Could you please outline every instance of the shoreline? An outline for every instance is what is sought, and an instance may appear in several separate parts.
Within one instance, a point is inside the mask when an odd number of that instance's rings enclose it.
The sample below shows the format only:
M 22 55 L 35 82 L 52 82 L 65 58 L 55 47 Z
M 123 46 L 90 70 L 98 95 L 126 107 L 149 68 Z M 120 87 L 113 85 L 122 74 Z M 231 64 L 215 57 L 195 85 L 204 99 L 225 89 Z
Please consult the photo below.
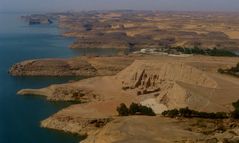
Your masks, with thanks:
M 91 143 L 91 139 L 101 135 L 104 131 L 117 125 L 116 122 L 126 122 L 123 120 L 131 120 L 131 118 L 138 118 L 144 120 L 144 118 L 155 118 L 153 117 L 136 116 L 128 117 L 117 117 L 116 108 L 121 103 L 127 103 L 128 105 L 133 102 L 141 103 L 149 106 L 152 102 L 145 102 L 149 99 L 153 101 L 157 92 L 153 92 L 152 97 L 150 94 L 138 95 L 136 89 L 122 90 L 124 85 L 121 83 L 127 83 L 130 78 L 135 72 L 140 70 L 140 67 L 147 67 L 151 70 L 144 69 L 150 73 L 146 73 L 149 75 L 155 70 L 159 72 L 159 67 L 164 67 L 164 62 L 168 65 L 173 64 L 172 66 L 165 67 L 168 71 L 173 66 L 177 72 L 177 65 L 183 62 L 185 65 L 184 69 L 190 68 L 182 72 L 188 75 L 193 75 L 190 80 L 181 79 L 176 77 L 169 77 L 171 78 L 176 78 L 170 80 L 177 80 L 177 82 L 172 82 L 168 85 L 174 84 L 172 89 L 168 89 L 164 87 L 169 80 L 167 76 L 161 78 L 165 81 L 165 85 L 160 85 L 160 93 L 172 92 L 172 95 L 167 95 L 167 98 L 171 98 L 172 103 L 168 102 L 165 104 L 163 100 L 162 104 L 167 105 L 167 109 L 171 109 L 177 107 L 185 107 L 182 99 L 188 96 L 184 91 L 191 90 L 191 96 L 193 100 L 198 101 L 194 99 L 197 93 L 192 92 L 194 90 L 199 90 L 203 96 L 199 97 L 207 96 L 207 90 L 214 88 L 219 91 L 213 94 L 217 95 L 220 91 L 223 98 L 224 96 L 220 88 L 225 88 L 225 92 L 233 89 L 237 85 L 239 84 L 232 76 L 222 80 L 226 83 L 230 79 L 230 85 L 223 85 L 219 75 L 215 74 L 217 67 L 225 66 L 230 62 L 231 65 L 237 64 L 237 58 L 214 57 L 200 56 L 196 56 L 183 58 L 181 57 L 153 56 L 145 56 L 143 57 L 133 57 L 137 60 L 115 75 L 107 76 L 96 76 L 75 82 L 57 85 L 52 85 L 44 89 L 52 91 L 46 94 L 49 100 L 66 101 L 70 98 L 73 98 L 70 100 L 84 100 L 86 103 L 73 105 L 65 109 L 61 110 L 47 119 L 41 122 L 41 126 L 43 127 L 76 133 L 83 135 L 87 134 L 89 136 L 82 143 Z M 209 108 L 204 108 L 205 105 L 197 102 L 188 104 L 193 108 L 196 104 L 202 109 L 210 109 L 207 111 L 230 111 L 217 103 L 219 102 L 215 100 L 215 102 L 209 104 Z M 29 91 L 25 90 L 27 94 L 32 94 L 41 90 L 34 89 Z M 162 111 L 158 109 L 158 102 L 153 102 L 157 105 L 150 106 L 156 111 Z M 231 95 L 230 102 L 232 102 L 237 99 Z M 168 120 L 163 117 L 156 117 L 163 121 Z M 179 106 L 175 106 L 173 102 L 175 100 L 178 104 L 182 104 Z M 173 97 L 173 91 L 180 97 Z M 201 79 L 201 75 L 205 75 L 205 79 Z M 201 88 L 205 90 L 205 93 L 201 92 Z M 204 66 L 208 68 L 205 72 Z M 99 123 L 103 126 L 97 127 Z M 100 143 L 101 139 L 99 137 L 98 142 Z M 98 60 L 102 58 L 106 57 L 98 57 Z M 193 73 L 189 73 L 188 71 L 193 71 Z M 194 87 L 193 87 L 189 84 L 194 84 Z M 152 119 L 154 123 L 157 121 Z M 196 77 L 198 73 L 200 76 Z M 172 107 L 169 108 L 170 103 Z M 120 133 L 119 136 L 123 137 Z M 179 83 L 180 80 L 183 83 Z M 108 120 L 113 120 L 109 122 Z
M 227 130 L 224 132 L 211 131 L 206 138 L 203 129 L 199 132 L 188 122 L 181 120 L 164 118 L 159 116 L 153 117 L 138 116 L 118 117 L 116 109 L 122 102 L 128 105 L 133 102 L 140 103 L 150 107 L 158 114 L 167 109 L 187 107 L 197 110 L 209 112 L 222 111 L 229 112 L 231 109 L 231 103 L 237 99 L 239 81 L 231 76 L 222 76 L 217 73 L 217 69 L 220 68 L 234 65 L 238 62 L 238 58 L 195 56 L 183 57 L 171 56 L 137 55 L 131 55 L 107 57 L 80 57 L 68 59 L 42 59 L 26 61 L 14 65 L 10 71 L 11 75 L 20 76 L 89 76 L 89 78 L 74 82 L 60 84 L 56 84 L 40 89 L 24 89 L 18 92 L 24 95 L 43 95 L 47 97 L 47 100 L 56 101 L 82 101 L 85 103 L 72 105 L 59 111 L 41 122 L 41 127 L 54 129 L 89 136 L 81 143 L 106 143 L 130 141 L 135 142 L 141 140 L 154 142 L 187 141 L 205 141 L 213 139 L 221 140 L 229 134 L 234 137 L 239 136 L 239 134 L 233 135 L 230 131 L 238 130 L 238 125 L 234 128 L 226 126 L 227 120 L 221 121 Z M 117 41 L 116 46 L 126 44 L 118 42 L 117 37 L 112 42 Z M 172 129 L 172 133 L 167 131 L 168 128 Z M 189 121 L 195 121 L 197 124 L 197 119 L 193 119 Z M 146 134 L 141 131 L 146 131 L 150 132 Z M 213 122 L 213 127 L 218 125 Z M 100 42 L 100 46 L 106 46 Z M 185 125 L 191 129 L 185 129 Z M 106 36 L 116 36 L 110 34 Z M 209 127 L 211 125 L 204 123 Z M 199 124 L 196 128 L 200 128 Z M 230 95 L 227 94 L 230 90 Z

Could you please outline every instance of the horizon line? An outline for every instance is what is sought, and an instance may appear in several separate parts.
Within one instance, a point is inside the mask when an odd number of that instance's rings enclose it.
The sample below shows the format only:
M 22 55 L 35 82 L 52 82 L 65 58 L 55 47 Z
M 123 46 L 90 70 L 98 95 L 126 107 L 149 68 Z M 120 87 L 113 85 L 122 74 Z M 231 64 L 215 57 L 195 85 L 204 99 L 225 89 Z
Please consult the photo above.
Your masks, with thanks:
M 239 10 L 163 10 L 157 9 L 159 10 L 153 9 L 154 10 L 146 9 L 115 9 L 93 9 L 89 10 L 64 10 L 60 11 L 56 10 L 51 11 L 47 10 L 42 11 L 38 10 L 15 10 L 17 11 L 11 10 L 4 10 L 0 11 L 0 13 L 66 13 L 73 12 L 71 13 L 78 12 L 83 12 L 102 11 L 133 11 L 139 11 L 158 12 L 156 11 L 161 12 L 193 12 L 210 13 L 239 13 Z

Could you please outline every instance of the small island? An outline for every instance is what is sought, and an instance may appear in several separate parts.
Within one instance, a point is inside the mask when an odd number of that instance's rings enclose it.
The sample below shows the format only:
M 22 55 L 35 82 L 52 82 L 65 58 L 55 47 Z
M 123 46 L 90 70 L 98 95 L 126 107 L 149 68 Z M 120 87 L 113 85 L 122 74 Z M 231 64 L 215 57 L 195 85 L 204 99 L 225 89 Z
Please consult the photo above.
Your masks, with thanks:
M 46 24 L 52 24 L 53 22 L 54 21 L 50 19 L 48 15 L 44 15 L 34 14 L 35 15 L 25 16 L 21 16 L 21 18 L 25 20 L 25 21 L 29 23 L 29 25 L 33 25 Z

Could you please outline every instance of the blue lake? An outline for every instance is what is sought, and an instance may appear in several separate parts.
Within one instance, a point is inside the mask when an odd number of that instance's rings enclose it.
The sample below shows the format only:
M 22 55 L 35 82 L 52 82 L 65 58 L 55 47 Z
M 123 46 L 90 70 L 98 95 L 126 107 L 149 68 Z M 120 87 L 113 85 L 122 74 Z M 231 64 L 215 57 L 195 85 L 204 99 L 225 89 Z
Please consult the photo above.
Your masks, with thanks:
M 51 25 L 40 25 L 30 26 L 25 22 L 20 19 L 20 15 L 24 15 L 27 13 L 0 13 L 0 116 L 0 143 L 67 143 L 77 143 L 80 141 L 80 137 L 42 128 L 40 128 L 40 121 L 55 113 L 61 109 L 70 105 L 70 103 L 54 102 L 49 102 L 45 100 L 45 98 L 40 97 L 15 95 L 19 89 L 26 88 L 39 88 L 55 83 L 62 83 L 68 81 L 70 78 L 44 77 L 12 77 L 8 74 L 8 70 L 12 64 L 23 60 L 41 58 L 64 58 L 82 55 L 95 54 L 106 55 L 115 53 L 114 49 L 105 51 L 93 49 L 89 50 L 84 49 L 80 50 L 72 50 L 68 48 L 73 39 L 62 37 L 56 23 Z

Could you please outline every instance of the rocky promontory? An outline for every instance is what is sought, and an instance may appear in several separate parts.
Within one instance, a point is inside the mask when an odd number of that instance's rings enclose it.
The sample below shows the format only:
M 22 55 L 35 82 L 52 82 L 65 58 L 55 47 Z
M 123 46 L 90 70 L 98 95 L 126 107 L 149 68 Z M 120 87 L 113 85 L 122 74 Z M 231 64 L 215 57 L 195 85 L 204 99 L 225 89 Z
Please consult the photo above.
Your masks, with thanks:
M 126 67 L 130 64 L 132 63 L 133 59 L 129 58 L 121 57 L 106 57 L 102 58 L 98 57 L 80 57 L 82 58 L 62 59 L 46 59 L 30 60 L 21 62 L 14 65 L 10 68 L 9 73 L 14 76 L 86 76 L 109 75 L 113 75 L 115 74 Z

